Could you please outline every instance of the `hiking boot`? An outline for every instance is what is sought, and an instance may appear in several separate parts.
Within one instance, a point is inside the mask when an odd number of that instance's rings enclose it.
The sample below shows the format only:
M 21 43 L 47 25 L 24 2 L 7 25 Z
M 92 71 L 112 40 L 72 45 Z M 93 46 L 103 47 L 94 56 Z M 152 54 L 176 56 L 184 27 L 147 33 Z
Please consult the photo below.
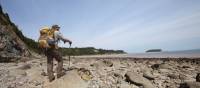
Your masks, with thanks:
M 65 75 L 67 73 L 63 72 L 61 74 L 57 74 L 57 78 L 59 78 Z
M 51 81 L 55 80 L 55 76 L 49 78 L 49 82 L 53 82 Z

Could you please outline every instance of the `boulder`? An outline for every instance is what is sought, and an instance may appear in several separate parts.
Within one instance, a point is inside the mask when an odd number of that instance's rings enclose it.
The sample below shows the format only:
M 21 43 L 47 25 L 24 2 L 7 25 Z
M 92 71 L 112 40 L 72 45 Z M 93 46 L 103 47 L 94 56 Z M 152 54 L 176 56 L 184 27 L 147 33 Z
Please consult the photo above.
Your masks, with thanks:
M 113 66 L 113 63 L 111 61 L 105 60 L 103 62 L 106 66 L 111 67 Z
M 155 64 L 150 67 L 155 70 L 160 69 L 172 69 L 172 68 L 169 64 L 164 63 L 160 64 Z
M 41 75 L 44 76 L 48 76 L 48 74 L 43 70 L 42 69 Z
M 155 76 L 149 71 L 144 71 L 143 76 L 144 77 L 150 80 L 154 80 L 155 78 Z
M 78 71 L 76 70 L 70 70 L 72 71 L 68 71 L 66 75 L 62 77 L 51 82 L 46 81 L 48 82 L 46 84 L 45 82 L 44 88 L 87 88 L 88 84 L 87 82 L 82 79 L 81 78 L 78 74 Z
M 159 68 L 160 64 L 153 64 L 151 67 L 152 69 L 157 70 Z
M 143 86 L 145 88 L 155 88 L 153 84 L 147 79 L 135 72 L 127 72 L 125 75 L 127 81 L 134 84 L 139 86 Z
M 172 79 L 176 79 L 180 78 L 180 75 L 179 75 L 175 73 L 171 73 L 166 75 L 168 76 L 168 77 Z
M 164 63 L 159 65 L 159 69 L 171 69 L 172 68 L 171 65 Z
M 31 69 L 31 64 L 25 64 L 21 66 L 20 65 L 19 69 L 24 70 Z
M 90 71 L 84 68 L 80 68 L 79 70 L 78 68 L 78 74 L 80 75 L 83 80 L 87 81 L 91 80 L 93 76 L 92 75 Z

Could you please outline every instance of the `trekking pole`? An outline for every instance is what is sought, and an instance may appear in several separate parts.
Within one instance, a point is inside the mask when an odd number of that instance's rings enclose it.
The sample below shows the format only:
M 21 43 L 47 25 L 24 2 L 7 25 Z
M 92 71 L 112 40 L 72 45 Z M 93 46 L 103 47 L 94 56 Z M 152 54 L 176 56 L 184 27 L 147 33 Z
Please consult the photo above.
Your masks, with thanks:
M 69 50 L 69 56 L 68 54 L 69 62 L 69 67 L 68 67 L 70 70 L 70 59 L 71 55 L 70 57 L 71 51 L 71 45 L 70 43 Z

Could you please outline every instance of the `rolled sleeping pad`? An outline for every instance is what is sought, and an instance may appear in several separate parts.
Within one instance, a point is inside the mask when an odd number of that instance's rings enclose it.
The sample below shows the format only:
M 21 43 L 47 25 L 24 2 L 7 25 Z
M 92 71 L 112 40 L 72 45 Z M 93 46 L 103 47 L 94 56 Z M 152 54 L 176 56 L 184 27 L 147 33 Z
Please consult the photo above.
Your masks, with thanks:
M 48 44 L 51 45 L 55 45 L 56 43 L 57 42 L 53 39 L 47 39 Z

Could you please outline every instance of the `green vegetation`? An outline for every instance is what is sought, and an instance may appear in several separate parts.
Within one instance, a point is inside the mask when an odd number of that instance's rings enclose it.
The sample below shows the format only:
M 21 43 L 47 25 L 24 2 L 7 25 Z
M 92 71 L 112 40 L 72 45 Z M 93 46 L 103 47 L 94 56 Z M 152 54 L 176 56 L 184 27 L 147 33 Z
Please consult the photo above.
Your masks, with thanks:
M 32 39 L 28 38 L 25 36 L 23 34 L 17 27 L 17 25 L 16 27 L 13 23 L 14 27 L 13 29 L 14 31 L 19 37 L 23 42 L 24 40 L 24 42 L 28 47 L 29 49 L 35 52 L 40 53 L 38 45 L 38 43 Z
M 162 52 L 162 49 L 151 49 L 146 51 L 147 53 L 150 52 Z
M 92 55 L 107 54 L 120 54 L 127 53 L 122 50 L 110 50 L 100 49 L 96 49 L 93 47 L 88 47 L 80 48 L 74 47 L 76 48 L 61 48 L 62 54 L 65 55 Z

